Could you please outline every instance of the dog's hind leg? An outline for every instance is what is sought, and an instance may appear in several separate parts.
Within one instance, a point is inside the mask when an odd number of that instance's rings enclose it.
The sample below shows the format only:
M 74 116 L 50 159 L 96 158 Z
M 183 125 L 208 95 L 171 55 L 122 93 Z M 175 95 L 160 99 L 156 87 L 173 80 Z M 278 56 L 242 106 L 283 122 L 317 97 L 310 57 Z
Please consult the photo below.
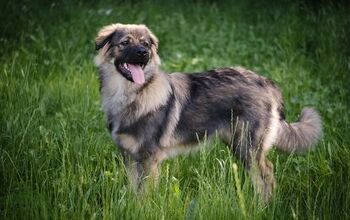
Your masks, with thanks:
M 268 201 L 272 194 L 275 187 L 275 182 L 273 174 L 273 165 L 266 157 L 266 152 L 259 147 L 258 149 L 251 147 L 252 148 L 245 147 L 238 145 L 234 151 L 235 154 L 240 160 L 244 165 L 246 170 L 248 171 L 255 189 L 261 196 L 264 202 L 268 202 Z
M 273 165 L 266 157 L 266 152 L 262 150 L 264 149 L 259 148 L 257 152 L 253 155 L 255 159 L 251 164 L 249 169 L 249 173 L 256 190 L 261 195 L 264 202 L 268 202 L 272 194 L 275 187 L 275 182 L 273 172 Z
M 273 174 L 273 164 L 267 159 L 265 155 L 269 148 L 267 147 L 264 148 L 264 144 L 271 144 L 266 142 L 260 143 L 256 140 L 261 140 L 258 137 L 252 138 L 249 136 L 253 133 L 249 128 L 244 126 L 244 124 L 239 124 L 237 129 L 224 132 L 222 132 L 223 135 L 221 136 L 224 141 L 230 148 L 234 154 L 243 164 L 245 168 L 249 173 L 253 184 L 256 190 L 261 196 L 264 202 L 267 202 L 271 196 L 275 185 Z
M 272 194 L 276 184 L 275 183 L 273 171 L 273 165 L 266 157 L 267 153 L 272 147 L 276 140 L 279 128 L 280 123 L 279 118 L 280 118 L 277 106 L 272 106 L 272 110 L 270 116 L 268 124 L 264 128 L 263 132 L 259 136 L 259 140 L 258 147 L 254 156 L 255 160 L 251 167 L 250 172 L 253 181 L 258 191 L 262 196 L 264 201 L 268 202 Z

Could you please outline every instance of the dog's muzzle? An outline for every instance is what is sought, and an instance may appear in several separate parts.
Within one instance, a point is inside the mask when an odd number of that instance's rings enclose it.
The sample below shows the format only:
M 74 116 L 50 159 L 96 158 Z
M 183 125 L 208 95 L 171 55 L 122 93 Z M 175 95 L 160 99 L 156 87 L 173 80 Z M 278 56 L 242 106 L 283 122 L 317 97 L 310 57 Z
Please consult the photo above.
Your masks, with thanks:
M 147 64 L 149 61 L 150 55 L 148 51 L 145 47 L 141 46 L 137 46 L 137 47 L 130 48 L 124 51 L 121 59 L 115 61 L 115 65 L 118 71 L 128 80 L 132 82 L 134 82 L 138 84 L 143 84 L 145 81 L 145 76 L 144 69 Z

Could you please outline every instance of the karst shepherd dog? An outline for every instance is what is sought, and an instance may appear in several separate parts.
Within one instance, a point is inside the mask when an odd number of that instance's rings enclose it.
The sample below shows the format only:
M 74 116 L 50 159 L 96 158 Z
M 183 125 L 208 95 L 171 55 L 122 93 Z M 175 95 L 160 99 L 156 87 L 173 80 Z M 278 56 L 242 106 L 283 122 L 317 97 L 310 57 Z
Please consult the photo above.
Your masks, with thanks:
M 287 152 L 302 152 L 314 146 L 321 137 L 322 125 L 319 114 L 313 108 L 304 108 L 297 123 L 288 123 L 285 119 L 281 92 L 272 81 L 251 71 L 241 67 L 220 68 L 191 74 L 177 73 L 166 74 L 160 70 L 160 59 L 157 53 L 158 45 L 158 39 L 145 25 L 123 24 L 116 23 L 103 27 L 99 32 L 95 40 L 97 53 L 95 61 L 98 68 L 103 109 L 106 115 L 108 128 L 114 141 L 122 153 L 129 180 L 137 191 L 142 191 L 144 179 L 148 177 L 156 181 L 159 177 L 159 171 L 160 163 L 166 159 L 198 148 L 198 143 L 205 138 L 219 137 L 226 144 L 249 172 L 256 189 L 261 195 L 263 200 L 267 201 L 271 195 L 275 186 L 273 174 L 273 165 L 266 157 L 267 152 L 274 146 L 278 149 Z

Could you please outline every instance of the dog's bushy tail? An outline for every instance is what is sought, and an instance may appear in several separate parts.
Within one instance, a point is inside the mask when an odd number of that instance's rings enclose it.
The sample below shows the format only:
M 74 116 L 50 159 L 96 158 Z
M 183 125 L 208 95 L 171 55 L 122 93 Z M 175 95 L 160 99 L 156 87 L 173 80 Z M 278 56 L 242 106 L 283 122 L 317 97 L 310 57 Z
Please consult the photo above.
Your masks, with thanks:
M 304 108 L 302 111 L 298 122 L 292 123 L 288 123 L 285 121 L 281 121 L 281 122 L 275 146 L 279 149 L 286 152 L 303 152 L 313 147 L 318 141 L 322 135 L 322 124 L 320 116 L 317 111 L 312 108 Z

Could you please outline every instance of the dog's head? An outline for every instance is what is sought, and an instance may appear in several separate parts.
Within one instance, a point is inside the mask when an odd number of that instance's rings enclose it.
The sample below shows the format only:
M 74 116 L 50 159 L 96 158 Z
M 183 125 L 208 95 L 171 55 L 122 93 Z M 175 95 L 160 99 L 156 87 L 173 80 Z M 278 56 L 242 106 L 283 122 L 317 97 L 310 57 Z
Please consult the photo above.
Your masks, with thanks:
M 139 84 L 143 84 L 152 72 L 153 71 L 146 71 L 146 67 L 153 67 L 159 65 L 160 60 L 157 54 L 158 40 L 152 32 L 144 25 L 117 24 L 113 24 L 103 27 L 99 32 L 95 41 L 96 45 L 96 49 L 103 58 L 105 60 L 109 62 L 113 62 L 117 71 L 129 81 Z

